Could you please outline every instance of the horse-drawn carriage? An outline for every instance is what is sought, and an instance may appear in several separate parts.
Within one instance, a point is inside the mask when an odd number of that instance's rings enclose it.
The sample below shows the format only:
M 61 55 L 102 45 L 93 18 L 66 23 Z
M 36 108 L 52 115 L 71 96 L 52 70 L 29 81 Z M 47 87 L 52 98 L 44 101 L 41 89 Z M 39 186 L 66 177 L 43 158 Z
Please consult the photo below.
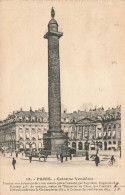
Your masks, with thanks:
M 46 161 L 48 155 L 46 150 L 40 149 L 42 150 L 36 151 L 38 150 L 29 150 L 25 151 L 25 155 L 26 157 L 30 157 L 39 158 L 39 160 L 42 158 L 44 158 L 44 161 Z

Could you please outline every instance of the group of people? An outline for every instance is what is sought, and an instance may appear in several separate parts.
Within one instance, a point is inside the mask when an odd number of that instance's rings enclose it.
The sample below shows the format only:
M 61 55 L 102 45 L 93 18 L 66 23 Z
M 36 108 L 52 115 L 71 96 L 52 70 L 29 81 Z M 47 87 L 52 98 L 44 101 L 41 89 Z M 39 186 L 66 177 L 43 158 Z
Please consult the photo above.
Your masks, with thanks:
M 63 155 L 62 153 L 60 154 L 57 153 L 56 156 L 57 160 L 59 160 L 61 161 L 62 164 L 65 156 L 65 161 L 69 160 L 68 159 L 68 157 Z M 100 162 L 100 159 L 98 154 L 96 154 L 95 159 L 95 163 L 97 167 Z M 109 162 L 110 162 L 110 165 L 113 165 L 115 161 L 114 155 L 112 155 Z M 14 171 L 15 169 L 16 161 L 14 157 L 12 160 L 12 164 Z M 30 164 L 32 160 L 32 156 L 29 156 Z M 70 156 L 70 161 L 72 158 L 72 154 L 70 154 L 69 158 Z M 45 156 L 44 161 L 46 161 L 47 157 L 48 156 Z
M 97 167 L 100 162 L 100 159 L 98 154 L 96 154 L 95 159 L 95 163 Z M 112 166 L 115 161 L 114 155 L 112 155 L 110 161 L 110 162 Z

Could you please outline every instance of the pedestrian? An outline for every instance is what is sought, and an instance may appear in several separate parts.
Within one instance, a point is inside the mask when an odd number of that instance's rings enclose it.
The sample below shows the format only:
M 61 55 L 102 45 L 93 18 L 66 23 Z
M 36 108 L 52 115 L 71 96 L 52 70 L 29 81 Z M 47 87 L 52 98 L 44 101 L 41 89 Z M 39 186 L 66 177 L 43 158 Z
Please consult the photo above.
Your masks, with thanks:
M 67 155 L 65 161 L 68 161 Z
M 72 160 L 72 154 L 70 154 L 70 160 Z
M 40 160 L 40 151 L 39 153 L 39 162 Z
M 61 154 L 60 153 L 61 163 L 63 163 L 63 155 Z
M 29 156 L 30 164 L 32 160 L 32 156 Z
M 59 159 L 58 153 L 57 152 L 56 157 L 58 161 Z
M 12 164 L 15 171 L 15 167 L 16 161 L 13 157 Z
M 111 165 L 112 163 L 112 166 L 115 161 L 114 155 L 112 155 L 111 158 Z
M 96 166 L 98 166 L 98 164 L 100 161 L 99 157 L 96 153 L 95 162 Z
M 87 150 L 86 153 L 86 160 L 89 160 L 89 154 Z

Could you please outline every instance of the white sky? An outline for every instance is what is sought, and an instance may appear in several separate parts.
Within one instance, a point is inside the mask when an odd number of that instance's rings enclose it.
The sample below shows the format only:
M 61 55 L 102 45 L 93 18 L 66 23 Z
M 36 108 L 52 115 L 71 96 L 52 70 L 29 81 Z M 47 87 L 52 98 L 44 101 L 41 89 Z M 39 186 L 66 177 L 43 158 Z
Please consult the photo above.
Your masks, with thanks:
M 125 65 L 125 22 L 123 17 L 121 16 L 125 10 L 123 6 L 110 6 L 110 3 L 107 4 L 95 2 L 88 3 L 84 1 L 61 1 L 31 1 L 13 1 L 10 2 L 4 1 L 0 3 L 0 88 L 0 119 L 5 118 L 11 111 L 20 109 L 21 106 L 24 110 L 29 110 L 30 105 L 33 110 L 43 107 L 47 110 L 48 100 L 48 71 L 47 40 L 43 38 L 44 34 L 46 33 L 49 20 L 51 19 L 50 14 L 51 7 L 54 6 L 56 14 L 55 18 L 59 25 L 59 30 L 63 32 L 64 36 L 60 40 L 60 55 L 61 77 L 61 97 L 63 108 L 67 108 L 68 112 L 84 108 L 88 105 L 107 108 L 110 107 L 114 107 L 122 103 L 123 99 L 122 95 L 125 89 L 124 85 Z

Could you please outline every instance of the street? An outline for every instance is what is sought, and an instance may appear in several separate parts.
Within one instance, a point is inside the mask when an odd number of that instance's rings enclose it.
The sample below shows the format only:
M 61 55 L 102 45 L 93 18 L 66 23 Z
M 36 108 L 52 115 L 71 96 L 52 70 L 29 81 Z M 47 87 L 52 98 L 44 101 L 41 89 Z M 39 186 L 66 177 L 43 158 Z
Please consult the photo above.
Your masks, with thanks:
M 85 178 L 91 178 L 94 180 L 96 180 L 107 181 L 106 176 L 109 176 L 109 178 L 113 178 L 115 172 L 115 174 L 119 173 L 121 169 L 120 165 L 121 159 L 117 158 L 116 163 L 112 166 L 109 165 L 109 160 L 103 161 L 100 162 L 98 167 L 96 166 L 94 161 L 90 160 L 86 162 L 85 157 L 75 157 L 74 156 L 72 160 L 65 161 L 62 163 L 55 158 L 49 157 L 48 157 L 46 163 L 42 158 L 40 162 L 38 158 L 33 158 L 31 164 L 30 162 L 28 158 L 29 157 L 24 157 L 20 154 L 18 158 L 14 157 L 16 159 L 16 167 L 14 171 L 12 164 L 12 160 L 13 156 L 10 156 L 10 154 L 6 154 L 5 158 L 1 153 L 0 156 L 0 186 L 2 190 L 2 193 L 5 194 L 9 192 L 9 194 L 11 194 L 9 191 L 9 187 L 10 183 L 21 182 L 25 183 L 26 182 L 35 182 L 41 180 L 44 182 L 49 178 L 53 181 L 55 180 L 62 181 L 64 177 L 65 178 L 72 178 L 74 179 L 87 177 Z M 9 185 L 8 186 L 4 185 L 4 182 L 9 183 Z M 16 191 L 11 193 L 16 194 Z M 32 194 L 31 191 L 30 194 Z
M 1 153 L 0 157 L 0 161 L 1 167 L 0 166 L 1 172 L 1 174 L 11 174 L 15 171 L 14 175 L 15 174 L 21 171 L 22 174 L 23 172 L 23 175 L 33 175 L 37 173 L 49 173 L 49 170 L 51 173 L 56 171 L 60 172 L 60 168 L 61 169 L 61 173 L 63 169 L 65 173 L 66 169 L 68 172 L 69 173 L 73 171 L 78 171 L 77 169 L 79 169 L 79 171 L 91 170 L 96 170 L 96 172 L 98 168 L 100 170 L 102 169 L 103 170 L 104 168 L 110 170 L 120 166 L 120 160 L 122 160 L 118 157 L 114 158 L 116 159 L 116 162 L 111 167 L 109 164 L 109 158 L 105 160 L 101 160 L 98 167 L 96 167 L 95 162 L 90 159 L 89 161 L 85 160 L 85 157 L 73 157 L 71 161 L 68 157 L 68 161 L 65 161 L 65 157 L 63 162 L 64 163 L 62 163 L 55 158 L 49 157 L 51 156 L 48 157 L 46 162 L 45 163 L 43 158 L 41 158 L 40 162 L 38 158 L 32 158 L 32 162 L 30 164 L 29 158 L 24 156 L 20 155 L 17 158 L 13 155 L 14 156 L 10 156 L 10 154 L 6 154 L 5 158 Z M 16 160 L 16 170 L 13 170 L 12 163 L 12 158 L 14 157 Z M 102 159 L 102 157 L 99 158 Z

